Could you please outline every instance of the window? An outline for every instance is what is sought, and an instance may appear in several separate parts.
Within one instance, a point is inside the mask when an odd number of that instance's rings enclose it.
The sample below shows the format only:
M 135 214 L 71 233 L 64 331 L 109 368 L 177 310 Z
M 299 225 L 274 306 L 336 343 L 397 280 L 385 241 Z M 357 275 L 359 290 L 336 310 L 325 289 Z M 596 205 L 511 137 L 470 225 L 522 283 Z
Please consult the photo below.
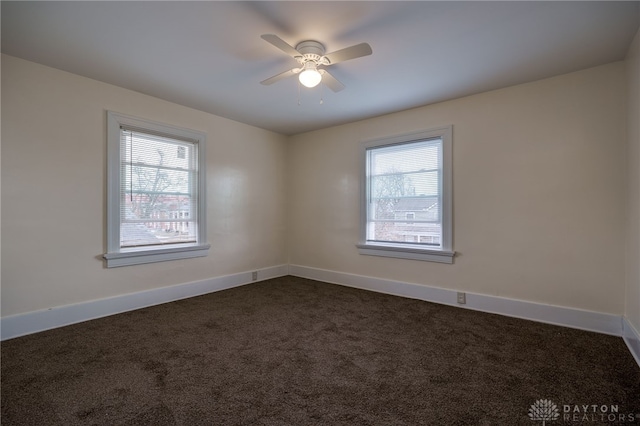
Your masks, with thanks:
M 104 256 L 108 268 L 137 264 L 206 256 L 210 245 L 206 243 L 205 163 L 205 134 L 198 132 L 169 126 L 115 113 L 109 111 L 107 116 L 108 164 L 107 252 Z
M 452 196 L 451 192 L 452 144 L 452 125 L 417 133 L 363 142 L 362 155 L 364 164 L 362 173 L 363 179 L 361 202 L 361 241 L 357 246 L 361 254 L 448 263 L 453 263 L 452 234 Z

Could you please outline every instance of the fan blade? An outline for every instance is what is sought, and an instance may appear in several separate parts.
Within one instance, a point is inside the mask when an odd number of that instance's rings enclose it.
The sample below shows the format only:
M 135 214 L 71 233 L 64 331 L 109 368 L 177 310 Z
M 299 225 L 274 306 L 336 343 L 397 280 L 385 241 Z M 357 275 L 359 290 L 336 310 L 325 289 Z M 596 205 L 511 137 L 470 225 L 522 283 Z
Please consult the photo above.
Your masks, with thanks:
M 294 75 L 299 73 L 299 69 L 295 68 L 290 70 L 289 70 L 276 75 L 269 78 L 260 82 L 260 84 L 265 85 L 270 85 L 279 81 L 283 79 Z
M 370 55 L 372 54 L 372 50 L 369 44 L 365 43 L 360 44 L 356 45 L 333 52 L 323 56 L 329 61 L 329 65 L 361 57 Z
M 283 51 L 285 53 L 295 58 L 295 57 L 302 56 L 298 51 L 283 40 L 277 36 L 273 34 L 263 34 L 261 38 Z
M 327 71 L 323 69 L 322 76 L 322 83 L 323 83 L 333 91 L 338 92 L 344 89 L 346 87 L 332 75 Z

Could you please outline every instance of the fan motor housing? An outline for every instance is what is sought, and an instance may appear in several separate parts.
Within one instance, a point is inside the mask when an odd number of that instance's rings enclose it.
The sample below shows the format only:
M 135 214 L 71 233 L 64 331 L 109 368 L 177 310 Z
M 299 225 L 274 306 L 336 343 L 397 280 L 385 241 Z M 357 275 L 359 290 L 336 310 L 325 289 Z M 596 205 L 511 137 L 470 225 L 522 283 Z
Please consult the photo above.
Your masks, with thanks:
M 311 40 L 307 40 L 299 43 L 296 45 L 295 49 L 302 54 L 305 59 L 315 61 L 319 61 L 324 54 L 325 50 L 324 46 L 320 43 L 316 41 Z

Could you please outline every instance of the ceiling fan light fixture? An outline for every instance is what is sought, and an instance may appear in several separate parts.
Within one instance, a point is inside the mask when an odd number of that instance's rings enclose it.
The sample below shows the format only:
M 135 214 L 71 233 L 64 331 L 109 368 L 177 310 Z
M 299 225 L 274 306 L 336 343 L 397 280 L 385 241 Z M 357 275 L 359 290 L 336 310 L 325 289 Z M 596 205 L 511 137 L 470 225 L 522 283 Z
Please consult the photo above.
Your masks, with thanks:
M 300 66 L 273 76 L 259 83 L 263 85 L 270 85 L 290 76 L 297 75 L 300 83 L 309 89 L 315 87 L 321 82 L 335 93 L 342 90 L 346 87 L 324 68 L 332 65 L 372 54 L 372 49 L 366 42 L 325 54 L 325 47 L 320 43 L 314 40 L 308 40 L 298 43 L 295 48 L 274 34 L 263 34 L 261 38 L 296 60 Z
M 299 75 L 299 79 L 300 83 L 306 87 L 311 88 L 315 87 L 321 82 L 322 78 L 321 74 L 314 65 L 313 63 L 308 63 L 304 65 L 304 69 Z

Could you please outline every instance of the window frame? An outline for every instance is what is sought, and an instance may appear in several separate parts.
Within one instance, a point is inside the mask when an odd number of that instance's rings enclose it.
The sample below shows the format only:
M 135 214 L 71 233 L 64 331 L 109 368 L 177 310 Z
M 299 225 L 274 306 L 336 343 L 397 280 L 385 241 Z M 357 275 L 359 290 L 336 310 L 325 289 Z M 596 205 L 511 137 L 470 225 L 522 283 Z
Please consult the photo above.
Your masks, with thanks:
M 181 128 L 107 110 L 107 252 L 103 255 L 107 268 L 207 256 L 210 246 L 206 241 L 207 236 L 206 229 L 206 134 L 198 131 Z M 120 134 L 122 126 L 136 129 L 142 132 L 147 131 L 152 134 L 158 134 L 181 140 L 192 140 L 197 147 L 198 180 L 197 185 L 197 235 L 195 243 L 176 243 L 165 246 L 138 247 L 124 248 L 120 247 L 120 238 L 121 226 L 120 218 L 121 196 L 120 192 L 121 174 L 121 163 Z
M 361 255 L 368 255 L 435 262 L 452 264 L 455 254 L 453 247 L 453 210 L 452 181 L 452 142 L 453 126 L 449 125 L 421 131 L 380 138 L 361 141 L 360 145 L 361 177 L 360 200 L 360 240 L 356 245 Z M 367 152 L 371 149 L 424 141 L 431 139 L 442 139 L 442 223 L 441 248 L 426 247 L 419 244 L 367 241 L 368 210 L 370 180 L 367 174 L 369 157 Z

